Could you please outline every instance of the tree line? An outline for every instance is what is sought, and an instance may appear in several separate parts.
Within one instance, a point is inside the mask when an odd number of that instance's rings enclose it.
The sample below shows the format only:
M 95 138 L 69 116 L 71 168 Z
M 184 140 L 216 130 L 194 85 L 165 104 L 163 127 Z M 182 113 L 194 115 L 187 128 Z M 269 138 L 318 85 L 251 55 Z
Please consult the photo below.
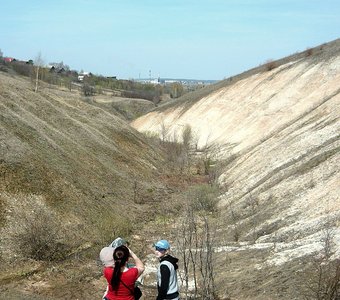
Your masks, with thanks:
M 133 80 L 116 79 L 116 77 L 108 77 L 101 75 L 96 75 L 90 72 L 80 83 L 78 76 L 84 72 L 81 71 L 71 70 L 69 66 L 63 62 L 50 62 L 46 68 L 40 52 L 34 60 L 23 61 L 14 59 L 10 61 L 6 61 L 0 48 L 0 70 L 6 72 L 11 71 L 23 76 L 30 78 L 35 91 L 37 92 L 39 87 L 39 80 L 49 84 L 67 88 L 71 91 L 78 88 L 84 96 L 93 96 L 97 94 L 110 93 L 114 96 L 119 96 L 127 98 L 138 98 L 148 100 L 158 104 L 161 100 L 163 95 L 168 95 L 170 99 L 179 97 L 189 91 L 185 86 L 178 82 L 174 82 L 166 85 L 145 83 L 141 83 Z

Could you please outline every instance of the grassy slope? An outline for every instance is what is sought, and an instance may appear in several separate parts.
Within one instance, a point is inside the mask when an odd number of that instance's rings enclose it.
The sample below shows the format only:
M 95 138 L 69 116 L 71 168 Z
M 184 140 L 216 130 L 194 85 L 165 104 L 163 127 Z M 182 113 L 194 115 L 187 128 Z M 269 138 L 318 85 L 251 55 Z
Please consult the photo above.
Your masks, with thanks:
M 18 299 L 39 299 L 38 293 L 46 296 L 50 299 L 68 299 L 81 296 L 85 299 L 93 299 L 102 293 L 105 285 L 102 281 L 100 269 L 95 260 L 101 247 L 118 235 L 127 236 L 152 217 L 158 206 L 160 194 L 167 193 L 159 179 L 159 174 L 163 160 L 160 151 L 147 144 L 142 135 L 130 127 L 126 122 L 105 110 L 83 101 L 80 95 L 63 91 L 43 85 L 38 93 L 34 93 L 31 83 L 27 79 L 0 72 L 0 234 L 1 238 L 0 255 L 1 270 L 0 275 L 0 294 L 7 298 L 14 296 Z M 64 233 L 61 242 L 67 245 L 71 254 L 65 261 L 48 264 L 25 258 L 22 252 L 12 241 L 18 224 L 23 222 L 22 215 L 29 219 L 37 217 L 34 211 L 41 206 L 62 224 Z M 50 277 L 51 268 L 57 271 Z M 45 282 L 42 286 L 38 285 L 41 280 Z
M 0 155 L 1 186 L 0 207 L 3 216 L 8 209 L 8 202 L 26 195 L 35 194 L 41 195 L 43 200 L 65 220 L 76 219 L 78 223 L 85 225 L 86 238 L 93 239 L 90 233 L 100 227 L 94 219 L 108 218 L 118 211 L 122 214 L 134 218 L 141 214 L 137 221 L 147 216 L 144 212 L 154 206 L 147 203 L 140 205 L 133 202 L 133 185 L 136 180 L 143 188 L 145 192 L 153 190 L 149 185 L 152 180 L 156 183 L 152 167 L 158 167 L 159 153 L 143 142 L 139 134 L 129 128 L 125 123 L 102 110 L 84 103 L 76 96 L 69 93 L 44 89 L 38 94 L 33 93 L 27 81 L 0 74 L 0 122 L 1 126 Z M 279 268 L 260 270 L 254 270 L 253 266 L 260 263 L 269 255 L 266 251 L 254 250 L 221 255 L 220 265 L 216 266 L 220 274 L 216 279 L 220 293 L 224 294 L 226 283 L 234 296 L 251 299 L 254 294 L 265 299 L 270 299 L 287 296 L 287 286 L 290 286 L 289 276 L 300 267 L 294 263 L 284 272 Z M 65 262 L 63 266 L 56 266 L 60 271 L 49 270 L 42 275 L 29 275 L 25 286 L 34 285 L 37 290 L 44 291 L 43 276 L 54 273 L 55 281 L 48 294 L 51 298 L 64 299 L 73 297 L 96 298 L 105 284 L 101 281 L 98 269 L 94 264 L 76 258 L 73 262 Z M 259 71 L 262 67 L 244 73 L 205 89 L 183 97 L 177 102 L 167 104 L 164 108 L 183 102 L 186 108 L 212 91 Z M 33 266 L 28 267 L 28 273 L 36 268 L 33 261 Z M 265 298 L 262 293 L 266 290 L 269 295 Z M 81 271 L 73 264 L 81 264 Z M 294 295 L 294 286 L 288 291 Z M 126 211 L 127 203 L 130 211 Z M 77 226 L 80 234 L 84 234 Z M 3 218 L 2 226 L 6 225 Z M 156 198 L 151 195 L 151 201 Z M 18 297 L 24 298 L 21 293 Z
M 75 94 L 44 88 L 38 93 L 34 93 L 29 82 L 24 79 L 12 77 L 0 72 L 0 164 L 1 220 L 0 224 L 5 225 L 4 214 L 10 204 L 11 195 L 38 195 L 43 198 L 43 202 L 59 215 L 72 223 L 72 219 L 81 224 L 85 232 L 96 231 L 92 227 L 90 231 L 88 225 L 98 221 L 104 213 L 107 218 L 116 214 L 123 215 L 129 214 L 133 220 L 135 213 L 139 214 L 148 209 L 150 205 L 133 203 L 133 190 L 134 182 L 138 182 L 140 192 L 148 189 L 151 181 L 157 186 L 156 173 L 160 163 L 160 154 L 144 142 L 142 136 L 123 121 L 99 108 L 84 103 Z M 126 204 L 131 204 L 129 213 L 125 208 Z

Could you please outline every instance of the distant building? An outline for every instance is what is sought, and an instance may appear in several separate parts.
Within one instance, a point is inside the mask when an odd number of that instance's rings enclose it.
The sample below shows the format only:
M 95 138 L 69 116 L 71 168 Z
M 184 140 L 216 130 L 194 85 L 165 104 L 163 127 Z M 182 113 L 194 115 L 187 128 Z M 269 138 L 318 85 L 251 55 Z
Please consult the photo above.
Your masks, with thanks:
M 78 81 L 84 81 L 85 76 L 86 77 L 90 77 L 91 73 L 89 72 L 83 72 L 79 73 L 78 77 Z
M 161 83 L 161 81 L 159 77 L 158 78 L 142 79 L 135 80 L 135 81 L 146 84 L 151 84 L 156 85 Z
M 4 57 L 3 60 L 8 63 L 9 63 L 15 60 L 14 58 L 10 57 Z
M 176 82 L 180 83 L 180 80 L 164 80 L 164 84 L 169 84 L 178 83 Z

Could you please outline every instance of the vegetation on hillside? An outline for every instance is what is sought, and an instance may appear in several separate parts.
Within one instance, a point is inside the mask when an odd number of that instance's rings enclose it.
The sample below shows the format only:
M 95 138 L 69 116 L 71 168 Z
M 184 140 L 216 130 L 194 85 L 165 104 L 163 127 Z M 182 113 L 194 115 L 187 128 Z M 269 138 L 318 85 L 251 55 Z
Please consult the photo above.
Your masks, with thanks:
M 145 257 L 149 254 L 145 248 L 161 236 L 171 240 L 175 254 L 179 256 L 181 264 L 179 276 L 183 283 L 182 298 L 203 300 L 245 298 L 265 295 L 273 299 L 295 296 L 299 299 L 339 299 L 340 261 L 330 259 L 334 253 L 334 221 L 327 223 L 322 236 L 323 248 L 320 255 L 311 255 L 302 261 L 292 261 L 283 267 L 265 265 L 267 253 L 276 250 L 281 241 L 274 238 L 273 247 L 260 251 L 257 244 L 261 237 L 276 231 L 279 222 L 290 222 L 288 217 L 266 227 L 258 225 L 268 217 L 268 209 L 275 204 L 276 195 L 271 195 L 266 202 L 249 192 L 241 208 L 231 200 L 222 212 L 218 206 L 219 195 L 230 187 L 226 185 L 222 190 L 218 183 L 219 176 L 226 165 L 235 167 L 231 162 L 218 160 L 219 147 L 215 145 L 196 146 L 198 138 L 188 124 L 181 131 L 170 135 L 168 127 L 163 124 L 159 137 L 148 133 L 143 135 L 133 130 L 124 122 L 100 109 L 81 100 L 78 94 L 47 88 L 34 93 L 36 75 L 41 72 L 41 80 L 67 88 L 71 91 L 75 88 L 71 73 L 57 74 L 43 69 L 35 73 L 34 64 L 14 62 L 10 64 L 2 62 L 0 66 L 1 70 L 13 74 L 27 73 L 31 83 L 21 77 L 0 75 L 0 131 L 2 135 L 0 142 L 0 229 L 1 233 L 0 258 L 2 269 L 0 274 L 1 292 L 24 290 L 22 296 L 41 294 L 44 298 L 67 299 L 75 296 L 90 299 L 97 298 L 106 285 L 101 280 L 100 266 L 95 262 L 101 247 L 108 244 L 117 236 L 122 236 L 133 242 L 132 246 Z M 89 76 L 82 85 L 82 92 L 90 96 L 94 93 L 128 93 L 131 98 L 141 93 L 154 102 L 154 86 L 143 85 L 137 89 L 133 83 L 100 76 Z M 146 297 L 154 298 L 154 291 L 146 285 L 144 292 Z M 262 71 L 277 67 L 269 62 Z M 229 248 L 222 253 L 221 245 Z M 306 52 L 310 58 L 314 52 Z M 129 113 L 129 106 L 124 112 Z
M 218 231 L 221 253 L 215 265 L 220 273 L 216 286 L 220 288 L 219 296 L 224 294 L 223 286 L 228 286 L 232 297 L 255 299 L 282 299 L 290 296 L 303 299 L 302 290 L 312 299 L 336 299 L 339 289 L 338 260 L 339 246 L 328 260 L 320 257 L 319 253 L 323 242 L 328 240 L 327 245 L 339 245 L 339 194 L 334 187 L 340 178 L 336 163 L 339 157 L 339 125 L 338 121 L 339 105 L 339 53 L 340 40 L 332 42 L 275 62 L 268 61 L 260 67 L 240 75 L 234 80 L 243 79 L 236 84 L 223 82 L 201 91 L 186 95 L 176 101 L 163 106 L 135 122 L 135 127 L 141 130 L 151 130 L 162 137 L 171 135 L 172 140 L 181 140 L 174 131 L 188 122 L 201 133 L 213 132 L 215 139 L 227 146 L 232 142 L 235 148 L 225 152 L 227 157 L 231 151 L 235 156 L 224 170 L 219 182 L 225 186 L 219 204 L 222 211 Z M 172 146 L 176 158 L 185 157 L 178 147 Z M 335 233 L 323 238 L 322 225 Z M 247 147 L 238 147 L 239 143 L 245 143 Z M 169 124 L 170 129 L 161 123 Z M 305 288 L 311 289 L 306 293 Z
M 62 62 L 58 63 L 49 63 L 50 67 L 45 67 L 40 53 L 35 60 L 23 61 L 18 60 L 6 61 L 1 52 L 0 59 L 0 70 L 24 76 L 30 78 L 35 87 L 36 92 L 38 89 L 38 81 L 40 80 L 49 84 L 67 88 L 71 91 L 78 90 L 86 96 L 90 96 L 108 93 L 114 96 L 118 96 L 128 98 L 132 98 L 145 99 L 152 102 L 157 105 L 166 95 L 172 99 L 177 98 L 192 90 L 192 87 L 186 87 L 179 82 L 175 82 L 168 84 L 160 84 L 144 83 L 132 80 L 120 80 L 115 77 L 108 77 L 91 73 L 86 73 L 86 75 L 82 75 L 83 73 L 75 70 L 71 70 L 70 67 Z M 195 87 L 200 89 L 200 86 Z M 81 81 L 79 78 L 81 74 Z
M 86 275 L 97 281 L 101 274 L 93 263 L 101 248 L 117 236 L 129 238 L 137 234 L 142 234 L 137 250 L 142 251 L 142 246 L 150 242 L 147 238 L 155 239 L 158 234 L 147 235 L 151 223 L 163 218 L 174 218 L 178 212 L 173 207 L 165 205 L 175 194 L 180 193 L 192 184 L 204 184 L 204 193 L 212 188 L 212 181 L 208 186 L 209 174 L 198 170 L 203 168 L 205 162 L 195 156 L 195 143 L 189 126 L 183 132 L 183 143 L 166 139 L 148 138 L 128 127 L 126 123 L 100 109 L 82 102 L 77 94 L 46 88 L 35 93 L 31 83 L 24 78 L 0 74 L 0 98 L 1 114 L 0 125 L 2 137 L 0 147 L 1 158 L 0 165 L 0 225 L 1 237 L 0 258 L 2 269 L 0 276 L 0 283 L 12 282 L 13 278 L 17 280 L 27 280 L 27 274 L 46 274 L 51 266 L 58 266 L 57 276 L 63 276 L 65 269 L 76 268 L 80 260 L 93 265 Z M 200 211 L 213 209 L 215 200 L 211 198 L 207 201 L 203 199 L 195 204 Z M 82 281 L 73 277 L 66 280 L 66 285 L 71 289 L 71 285 L 83 285 Z M 175 207 L 179 208 L 186 204 L 178 197 Z M 60 291 L 53 295 L 58 299 Z M 53 287 L 57 286 L 59 282 L 54 282 Z

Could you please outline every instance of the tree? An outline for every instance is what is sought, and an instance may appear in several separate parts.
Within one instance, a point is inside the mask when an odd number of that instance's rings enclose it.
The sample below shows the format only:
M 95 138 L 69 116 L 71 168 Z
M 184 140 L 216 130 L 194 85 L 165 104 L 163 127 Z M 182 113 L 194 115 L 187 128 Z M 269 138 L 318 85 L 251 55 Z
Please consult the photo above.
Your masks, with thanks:
M 161 124 L 160 134 L 161 140 L 164 144 L 168 139 L 168 137 L 170 130 L 170 128 L 167 124 L 166 126 L 164 119 Z
M 176 239 L 178 253 L 181 257 L 184 271 L 180 276 L 183 283 L 184 295 L 184 299 L 200 299 L 209 300 L 216 299 L 214 278 L 215 276 L 213 256 L 213 250 L 215 243 L 215 236 L 216 228 L 212 226 L 212 222 L 208 216 L 212 213 L 216 211 L 217 197 L 219 192 L 217 188 L 212 187 L 209 185 L 202 185 L 191 188 L 185 195 L 186 201 L 182 214 L 179 217 L 179 224 Z M 193 282 L 193 289 L 189 290 L 189 283 L 191 279 Z
M 3 57 L 3 53 L 0 48 L 0 59 L 4 58 Z
M 181 83 L 177 82 L 175 82 L 171 84 L 171 97 L 173 98 L 177 98 L 183 95 L 184 91 L 184 89 Z
M 193 139 L 192 129 L 190 125 L 187 124 L 184 128 L 182 132 L 182 139 L 184 148 L 188 153 L 190 149 Z
M 336 223 L 329 218 L 322 226 L 322 234 L 320 240 L 323 249 L 317 255 L 302 262 L 309 267 L 304 273 L 304 275 L 299 277 L 299 280 L 301 287 L 300 291 L 305 300 L 336 300 L 340 299 L 340 259 L 333 256 L 336 254 L 336 244 L 334 240 L 335 237 Z
M 44 63 L 41 55 L 41 53 L 40 51 L 34 61 L 36 75 L 35 82 L 35 92 L 39 91 L 38 90 L 39 76 L 39 72 L 41 68 L 42 68 Z

